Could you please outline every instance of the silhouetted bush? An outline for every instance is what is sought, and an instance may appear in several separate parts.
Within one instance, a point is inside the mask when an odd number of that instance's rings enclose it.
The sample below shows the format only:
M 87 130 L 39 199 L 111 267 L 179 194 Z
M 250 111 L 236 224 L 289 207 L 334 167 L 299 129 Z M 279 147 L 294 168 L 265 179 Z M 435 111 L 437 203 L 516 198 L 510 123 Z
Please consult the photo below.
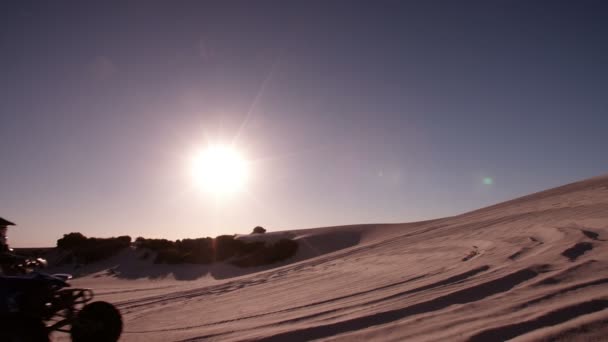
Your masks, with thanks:
M 266 228 L 265 230 L 264 228 L 260 226 L 256 226 L 253 230 L 251 234 L 263 234 L 266 232 Z
M 138 249 L 147 249 L 156 252 L 155 263 L 167 263 L 171 264 L 182 263 L 190 263 L 205 264 L 213 262 L 213 239 L 209 238 L 190 239 L 178 240 L 174 242 L 166 239 L 146 239 L 138 236 L 135 244 Z
M 137 248 L 144 251 L 142 258 L 148 258 L 149 251 L 156 252 L 154 263 L 179 264 L 183 263 L 198 264 L 208 264 L 218 261 L 226 261 L 241 267 L 249 267 L 269 264 L 284 260 L 291 257 L 296 253 L 298 246 L 297 242 L 287 239 L 283 239 L 273 244 L 267 245 L 262 241 L 247 242 L 236 238 L 236 236 L 222 235 L 214 239 L 210 238 L 185 239 L 174 241 L 163 239 L 147 239 L 139 236 L 134 243 Z M 89 263 L 105 259 L 117 253 L 131 244 L 131 237 L 125 236 L 106 238 L 88 238 L 81 233 L 74 232 L 65 235 L 57 241 L 57 248 L 71 253 L 65 259 L 78 263 Z
M 137 248 L 150 250 L 156 253 L 154 263 L 180 264 L 178 263 L 209 264 L 216 261 L 228 261 L 232 259 L 231 263 L 241 267 L 248 267 L 268 264 L 284 260 L 294 255 L 298 247 L 298 243 L 287 238 L 267 247 L 264 242 L 259 241 L 253 242 L 246 242 L 229 235 L 223 235 L 215 238 L 184 239 L 173 242 L 165 239 L 153 239 L 137 238 L 136 243 Z
M 183 255 L 183 262 L 188 263 L 192 263 L 205 264 L 210 263 L 214 261 L 214 251 L 213 244 L 214 240 L 208 237 L 207 238 L 191 239 L 178 240 L 176 243 L 177 250 Z
M 146 248 L 155 251 L 159 251 L 165 249 L 171 248 L 172 247 L 174 243 L 171 241 L 164 239 L 146 239 L 142 237 L 138 237 L 135 241 L 135 246 L 138 248 Z
M 83 234 L 77 232 L 73 232 L 68 234 L 64 234 L 63 237 L 57 240 L 57 247 L 61 249 L 68 250 L 83 246 L 86 243 L 87 239 Z
M 216 261 L 224 261 L 242 252 L 243 246 L 243 242 L 234 238 L 234 236 L 227 235 L 223 235 L 215 238 L 214 243 L 214 256 Z
M 57 248 L 70 252 L 72 257 L 68 260 L 74 260 L 81 263 L 89 263 L 105 259 L 117 253 L 121 250 L 130 246 L 131 242 L 131 236 L 125 236 L 106 238 L 89 238 L 78 232 L 66 234 L 57 241 Z

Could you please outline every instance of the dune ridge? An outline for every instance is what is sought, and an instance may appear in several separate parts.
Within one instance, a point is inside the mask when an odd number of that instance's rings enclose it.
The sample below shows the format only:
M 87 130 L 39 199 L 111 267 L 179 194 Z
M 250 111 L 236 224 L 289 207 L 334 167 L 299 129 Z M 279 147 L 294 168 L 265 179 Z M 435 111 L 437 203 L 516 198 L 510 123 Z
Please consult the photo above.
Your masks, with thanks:
M 371 224 L 296 230 L 288 232 L 301 244 L 297 256 L 280 264 L 249 270 L 245 273 L 226 271 L 226 264 L 179 282 L 179 270 L 167 268 L 162 275 L 150 281 L 145 264 L 122 265 L 118 268 L 140 270 L 141 277 L 120 278 L 103 273 L 104 268 L 126 258 L 109 261 L 90 274 L 74 281 L 76 285 L 94 287 L 101 299 L 115 302 L 125 317 L 124 341 L 303 341 L 307 340 L 458 341 L 518 340 L 525 341 L 593 339 L 608 334 L 608 175 L 570 184 L 455 216 L 434 220 L 402 224 Z M 58 341 L 66 336 L 56 335 Z

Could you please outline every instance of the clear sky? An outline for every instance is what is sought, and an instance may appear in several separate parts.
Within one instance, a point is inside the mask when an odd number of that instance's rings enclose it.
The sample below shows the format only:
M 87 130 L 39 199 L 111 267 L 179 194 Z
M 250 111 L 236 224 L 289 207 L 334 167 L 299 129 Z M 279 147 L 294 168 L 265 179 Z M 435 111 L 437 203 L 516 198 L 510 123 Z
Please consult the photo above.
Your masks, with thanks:
M 258 224 L 271 231 L 343 224 L 414 221 L 456 214 L 540 190 L 608 172 L 608 2 L 604 1 L 200 1 L 0 1 L 0 216 L 19 224 L 8 232 L 12 246 L 52 246 L 61 235 L 76 230 L 90 236 L 130 235 L 173 239 L 249 232 Z M 217 201 L 193 186 L 189 161 L 194 152 L 207 144 L 232 144 L 248 160 L 250 176 L 242 192 Z

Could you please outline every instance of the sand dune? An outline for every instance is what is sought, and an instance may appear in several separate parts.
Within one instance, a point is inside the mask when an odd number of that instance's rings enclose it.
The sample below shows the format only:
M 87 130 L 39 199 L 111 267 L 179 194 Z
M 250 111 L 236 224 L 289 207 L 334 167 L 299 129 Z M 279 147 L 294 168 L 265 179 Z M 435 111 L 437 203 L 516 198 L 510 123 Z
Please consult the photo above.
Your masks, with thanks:
M 606 339 L 608 334 L 608 175 L 549 190 L 457 216 L 418 223 L 346 226 L 290 231 L 300 243 L 299 255 L 273 268 L 240 269 L 225 265 L 203 266 L 178 266 L 154 265 L 126 254 L 93 267 L 88 275 L 73 281 L 76 286 L 89 286 L 96 290 L 98 298 L 116 303 L 124 315 L 125 324 L 124 341 L 187 341 L 210 340 L 232 341 L 247 340 L 278 341 L 334 340 L 431 341 L 494 341 L 512 339 L 519 341 L 556 340 L 560 341 Z M 105 270 L 115 266 L 117 274 L 111 275 Z M 54 337 L 60 341 L 66 337 L 58 334 Z

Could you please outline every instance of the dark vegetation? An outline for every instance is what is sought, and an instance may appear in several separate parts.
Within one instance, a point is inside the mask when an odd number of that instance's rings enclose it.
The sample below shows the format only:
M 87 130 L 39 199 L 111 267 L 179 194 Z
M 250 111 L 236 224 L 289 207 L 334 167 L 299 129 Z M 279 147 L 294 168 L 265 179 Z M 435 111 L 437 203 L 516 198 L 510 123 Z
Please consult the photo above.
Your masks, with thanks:
M 67 234 L 57 241 L 57 248 L 69 253 L 66 262 L 84 263 L 85 264 L 102 260 L 114 255 L 123 249 L 131 246 L 131 236 L 125 236 L 106 238 L 88 238 L 82 234 L 75 232 Z
M 264 228 L 260 226 L 257 226 L 253 229 L 252 234 L 263 234 L 266 232 L 266 228 L 265 230 Z
M 267 245 L 263 242 L 246 242 L 229 235 L 223 235 L 215 238 L 183 239 L 175 242 L 163 239 L 147 239 L 140 237 L 135 240 L 136 248 L 144 250 L 150 250 L 156 253 L 155 263 L 181 264 L 182 263 L 207 264 L 218 261 L 228 261 L 235 265 L 242 267 L 250 267 L 273 263 L 287 259 L 296 253 L 298 245 L 294 240 L 283 239 L 273 244 Z
M 147 259 L 154 255 L 153 263 L 180 264 L 186 263 L 195 264 L 207 264 L 226 261 L 240 267 L 251 267 L 275 263 L 292 257 L 298 249 L 298 243 L 288 239 L 282 239 L 270 245 L 260 241 L 246 242 L 228 234 L 212 238 L 185 239 L 174 241 L 163 239 L 147 239 L 139 236 L 132 244 L 130 236 L 124 236 L 108 238 L 89 238 L 80 233 L 70 233 L 65 235 L 57 241 L 57 248 L 67 253 L 64 262 L 86 264 L 105 259 L 132 245 L 142 252 L 141 259 Z M 261 234 L 266 231 L 261 227 L 255 227 L 254 232 Z

